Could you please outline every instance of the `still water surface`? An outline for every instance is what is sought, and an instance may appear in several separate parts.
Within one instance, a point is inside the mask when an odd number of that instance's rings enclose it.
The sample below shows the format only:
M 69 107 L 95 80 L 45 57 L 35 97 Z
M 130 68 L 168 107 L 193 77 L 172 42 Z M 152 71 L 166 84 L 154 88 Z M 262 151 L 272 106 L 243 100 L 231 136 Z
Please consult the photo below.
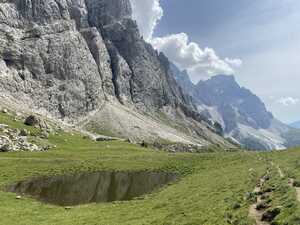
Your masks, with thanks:
M 20 182 L 10 187 L 7 191 L 28 195 L 43 202 L 63 206 L 71 206 L 90 203 L 107 202 L 130 200 L 151 192 L 171 182 L 176 180 L 177 176 L 176 174 L 161 172 L 146 172 L 106 172 L 84 173 L 73 175 L 69 175 L 49 177 L 42 177 Z

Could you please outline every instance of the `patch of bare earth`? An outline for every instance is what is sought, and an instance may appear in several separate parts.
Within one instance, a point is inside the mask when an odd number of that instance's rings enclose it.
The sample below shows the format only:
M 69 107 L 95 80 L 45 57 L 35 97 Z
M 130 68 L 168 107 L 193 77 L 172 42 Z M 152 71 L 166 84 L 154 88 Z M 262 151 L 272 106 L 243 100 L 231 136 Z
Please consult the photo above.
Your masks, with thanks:
M 259 183 L 258 184 L 255 188 L 253 192 L 257 197 L 256 198 L 256 202 L 250 206 L 249 213 L 249 217 L 253 218 L 255 220 L 255 224 L 253 225 L 270 225 L 270 223 L 265 221 L 263 221 L 263 216 L 266 211 L 266 209 L 264 209 L 260 208 L 260 205 L 262 205 L 266 196 L 267 195 L 262 193 L 262 188 L 267 179 L 267 175 L 262 178 L 261 178 Z
M 295 180 L 291 178 L 289 180 L 289 186 L 295 188 L 297 196 L 297 199 L 300 203 L 300 188 L 295 186 Z
M 288 183 L 290 187 L 295 188 L 297 197 L 297 199 L 300 203 L 300 187 L 296 187 L 295 184 L 295 179 L 289 178 L 289 183 Z M 278 166 L 277 166 L 279 174 L 281 178 L 284 178 L 285 176 L 280 167 Z

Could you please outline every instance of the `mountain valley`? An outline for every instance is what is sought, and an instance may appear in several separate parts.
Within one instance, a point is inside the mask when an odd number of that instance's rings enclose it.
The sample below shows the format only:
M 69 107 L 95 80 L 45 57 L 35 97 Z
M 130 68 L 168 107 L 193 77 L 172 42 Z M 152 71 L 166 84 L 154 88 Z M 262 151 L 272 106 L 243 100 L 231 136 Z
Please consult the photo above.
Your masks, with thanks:
M 142 34 L 133 16 L 132 0 L 2 0 L 0 4 L 0 169 L 0 225 L 194 225 L 300 225 L 300 130 L 296 124 L 287 125 L 276 119 L 259 97 L 246 88 L 240 86 L 234 75 L 216 75 L 193 84 L 188 71 L 179 69 L 164 53 L 156 50 Z

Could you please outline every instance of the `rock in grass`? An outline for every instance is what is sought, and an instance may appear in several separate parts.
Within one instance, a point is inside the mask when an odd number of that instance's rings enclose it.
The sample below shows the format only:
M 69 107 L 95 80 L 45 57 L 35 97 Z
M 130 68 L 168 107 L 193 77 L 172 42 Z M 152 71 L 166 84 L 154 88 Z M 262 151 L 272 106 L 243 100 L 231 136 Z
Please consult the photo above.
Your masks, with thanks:
M 97 137 L 95 140 L 98 142 L 108 141 L 112 141 L 114 139 L 107 137 Z
M 256 205 L 256 209 L 258 210 L 262 210 L 268 208 L 269 207 L 267 203 L 268 202 L 260 202 L 260 203 Z
M 293 184 L 294 187 L 300 187 L 300 181 L 294 181 Z
M 0 136 L 0 152 L 6 152 L 13 151 L 13 146 L 12 142 L 8 136 Z
M 272 222 L 275 218 L 275 217 L 279 215 L 281 211 L 281 207 L 276 207 L 276 208 L 268 210 L 264 213 L 262 217 L 262 221 L 268 222 Z
M 2 113 L 7 114 L 8 112 L 8 110 L 4 108 L 4 109 L 1 110 Z
M 28 131 L 25 129 L 21 129 L 19 135 L 19 136 L 24 137 L 29 135 L 30 134 L 29 131 Z
M 0 135 L 0 152 L 7 152 L 26 151 L 42 151 L 47 150 L 49 149 L 44 149 L 28 141 L 28 139 L 26 136 L 22 136 L 26 134 L 24 134 L 20 135 L 21 132 L 17 129 L 12 129 L 8 128 L 3 132 L 4 134 L 5 135 Z
M 139 145 L 144 148 L 148 148 L 149 144 L 147 142 L 143 141 L 141 141 L 143 142 Z
M 240 208 L 241 208 L 241 207 L 240 203 L 235 203 L 232 205 L 232 209 L 236 210 Z
M 25 119 L 24 124 L 30 126 L 37 126 L 39 124 L 39 120 L 36 116 L 32 115 L 29 116 Z

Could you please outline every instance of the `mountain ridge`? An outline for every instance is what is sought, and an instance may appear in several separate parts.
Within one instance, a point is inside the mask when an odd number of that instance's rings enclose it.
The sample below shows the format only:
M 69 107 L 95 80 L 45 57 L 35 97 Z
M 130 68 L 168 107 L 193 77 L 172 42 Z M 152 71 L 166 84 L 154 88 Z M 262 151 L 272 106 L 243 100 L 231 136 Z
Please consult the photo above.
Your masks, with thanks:
M 274 149 L 282 149 L 289 144 L 283 134 L 290 129 L 272 116 L 260 99 L 249 90 L 239 86 L 233 76 L 220 75 L 194 85 L 188 77 L 187 71 L 181 71 L 162 53 L 157 52 L 151 45 L 145 41 L 139 31 L 137 24 L 132 18 L 132 8 L 129 0 L 55 0 L 46 0 L 42 2 L 35 0 L 12 0 L 0 3 L 1 14 L 0 19 L 0 96 L 2 106 L 11 101 L 16 109 L 23 106 L 34 111 L 96 133 L 106 134 L 139 142 L 147 141 L 152 142 L 159 141 L 178 142 L 203 146 L 216 145 L 226 148 L 235 147 L 225 138 L 230 138 L 233 142 L 243 144 L 246 148 L 267 150 Z
M 193 84 L 186 71 L 181 71 L 173 64 L 174 77 L 181 86 L 185 93 L 192 96 L 193 100 L 197 106 L 200 113 L 205 114 L 208 118 L 214 122 L 218 122 L 222 127 L 226 135 L 245 147 L 251 149 L 271 150 L 276 149 L 280 150 L 299 144 L 294 139 L 294 135 L 291 134 L 291 129 L 286 125 L 276 119 L 267 109 L 264 103 L 254 94 L 249 90 L 239 85 L 236 81 L 234 75 L 216 75 L 205 81 L 200 81 L 196 84 Z M 293 139 L 289 139 L 292 135 Z
M 217 134 L 213 126 L 206 123 L 189 97 L 183 93 L 173 77 L 168 59 L 163 55 L 154 50 L 152 46 L 144 41 L 139 32 L 136 22 L 132 20 L 132 10 L 129 0 L 84 0 L 47 0 L 43 1 L 33 0 L 24 1 L 20 0 L 14 0 L 1 3 L 0 28 L 3 32 L 0 33 L 0 87 L 3 104 L 10 99 L 16 108 L 23 106 L 35 111 L 97 133 L 108 133 L 114 136 L 133 139 L 135 141 L 151 141 L 162 140 L 207 146 L 208 145 L 233 146 L 222 137 Z

